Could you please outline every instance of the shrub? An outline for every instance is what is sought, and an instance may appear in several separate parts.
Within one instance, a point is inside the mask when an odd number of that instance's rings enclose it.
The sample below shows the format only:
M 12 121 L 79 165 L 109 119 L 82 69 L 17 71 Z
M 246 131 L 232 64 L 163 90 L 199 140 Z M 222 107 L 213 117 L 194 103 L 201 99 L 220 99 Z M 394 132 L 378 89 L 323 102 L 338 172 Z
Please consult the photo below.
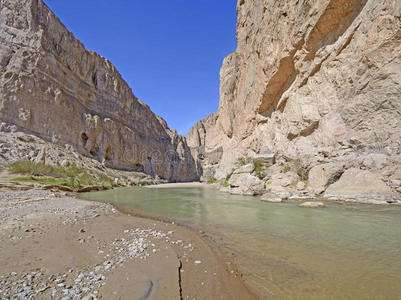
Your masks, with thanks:
M 207 184 L 213 184 L 217 182 L 217 179 L 216 178 L 212 176 L 212 177 L 209 178 L 207 182 Z
M 255 161 L 254 164 L 254 170 L 256 174 L 258 177 L 262 177 L 263 175 L 264 167 L 262 163 L 258 161 Z
M 285 164 L 282 170 L 282 173 L 286 173 L 290 171 L 291 171 L 291 167 L 290 164 Z
M 22 137 L 23 136 L 18 136 L 17 139 L 18 140 L 22 142 L 31 143 L 35 142 L 34 138 L 28 136 Z
M 248 156 L 246 156 L 238 158 L 236 162 L 235 161 L 235 166 L 238 167 L 239 167 L 252 163 L 252 158 Z
M 33 182 L 44 184 L 49 184 L 62 185 L 72 187 L 76 187 L 92 185 L 102 185 L 107 188 L 111 188 L 115 186 L 113 179 L 101 174 L 96 175 L 99 179 L 89 173 L 86 169 L 78 167 L 75 164 L 65 168 L 61 166 L 51 166 L 40 163 L 35 163 L 28 161 L 22 161 L 9 165 L 8 169 L 15 174 L 28 175 L 26 176 L 13 178 L 14 181 Z
M 283 168 L 281 172 L 282 173 L 286 173 L 292 170 L 294 172 L 302 179 L 300 180 L 307 180 L 308 176 L 308 171 L 304 166 L 301 159 L 297 158 L 299 159 L 288 160 L 290 161 L 286 164 L 282 164 Z
M 221 186 L 226 187 L 230 186 L 229 185 L 228 180 L 225 179 L 221 184 Z
M 9 165 L 9 167 L 8 167 L 11 173 L 18 174 L 29 174 L 31 175 L 34 171 L 34 163 L 33 163 L 29 161 L 20 161 L 22 162 L 17 162 Z

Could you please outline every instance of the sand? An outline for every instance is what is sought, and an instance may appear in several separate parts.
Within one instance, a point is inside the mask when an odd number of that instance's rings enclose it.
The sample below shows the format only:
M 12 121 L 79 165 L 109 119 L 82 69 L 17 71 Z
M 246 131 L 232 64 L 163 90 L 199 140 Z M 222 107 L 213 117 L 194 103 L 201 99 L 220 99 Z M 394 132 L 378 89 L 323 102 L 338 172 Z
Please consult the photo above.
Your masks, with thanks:
M 40 186 L 0 184 L 0 299 L 172 299 L 251 299 L 255 298 L 244 284 L 239 275 L 227 267 L 227 260 L 198 232 L 173 224 L 123 214 L 107 204 L 86 201 L 77 199 L 74 194 L 52 190 L 43 190 Z

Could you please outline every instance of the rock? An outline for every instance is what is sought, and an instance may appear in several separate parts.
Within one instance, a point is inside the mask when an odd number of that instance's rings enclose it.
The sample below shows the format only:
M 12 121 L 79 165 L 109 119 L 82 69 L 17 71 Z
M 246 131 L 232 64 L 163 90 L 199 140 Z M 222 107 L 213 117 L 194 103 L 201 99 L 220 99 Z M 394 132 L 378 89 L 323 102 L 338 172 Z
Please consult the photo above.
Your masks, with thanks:
M 255 1 L 237 1 L 237 50 L 224 59 L 220 73 L 220 100 L 217 112 L 196 123 L 187 138 L 191 151 L 208 150 L 222 148 L 222 157 L 212 165 L 204 160 L 198 160 L 198 170 L 205 168 L 217 178 L 223 178 L 234 168 L 236 158 L 248 154 L 264 152 L 265 147 L 278 156 L 298 158 L 311 161 L 313 166 L 317 163 L 334 163 L 339 157 L 350 158 L 349 162 L 354 168 L 359 165 L 358 159 L 369 155 L 362 163 L 370 169 L 380 169 L 390 163 L 391 156 L 400 152 L 401 129 L 401 74 L 399 48 L 401 37 L 399 33 L 400 20 L 400 5 L 392 0 L 374 1 L 351 0 L 303 2 L 297 1 L 278 1 L 274 6 L 270 0 Z M 321 193 L 331 182 L 331 174 L 316 186 L 316 193 Z M 377 155 L 371 152 L 389 154 L 388 162 L 383 154 Z
M 261 153 L 263 154 L 259 154 L 254 157 L 254 162 L 260 163 L 261 164 L 265 167 L 267 168 L 271 166 L 275 163 L 275 154 L 273 153 Z
M 369 171 L 357 169 L 358 168 L 352 168 L 345 171 L 339 180 L 327 188 L 324 197 L 330 199 L 335 199 L 347 201 L 374 202 L 372 203 L 379 201 L 384 202 L 393 200 L 393 196 L 390 188 L 383 182 L 379 176 Z
M 61 191 L 69 192 L 73 192 L 75 190 L 71 188 L 66 186 L 58 185 L 46 185 L 42 187 L 44 188 L 43 189 L 49 190 L 53 190 L 55 189 Z
M 261 198 L 262 201 L 264 202 L 279 203 L 283 202 L 283 199 L 280 197 L 275 196 L 270 194 L 264 194 Z
M 341 163 L 328 163 L 326 164 L 318 165 L 312 168 L 309 173 L 308 178 L 308 185 L 311 190 L 316 194 L 320 194 L 324 192 L 327 187 L 328 186 L 338 180 L 344 171 L 345 164 Z
M 242 166 L 237 169 L 232 173 L 235 174 L 240 174 L 247 173 L 249 174 L 253 172 L 254 170 L 254 164 L 248 164 L 243 166 Z
M 131 89 L 111 62 L 95 52 L 86 50 L 83 45 L 61 22 L 42 0 L 29 1 L 21 0 L 3 0 L 1 4 L 0 31 L 1 44 L 0 57 L 0 121 L 14 125 L 19 131 L 31 132 L 49 142 L 63 146 L 67 144 L 83 155 L 93 158 L 111 168 L 142 172 L 172 181 L 195 181 L 199 179 L 196 164 L 184 137 L 171 130 L 163 119 L 153 113 L 150 108 L 135 96 Z M 44 147 L 34 161 L 43 163 L 52 163 Z M 13 132 L 11 126 L 8 131 Z
M 94 191 L 101 191 L 107 189 L 102 185 L 93 185 L 91 186 L 87 186 L 77 189 L 77 192 L 82 193 Z
M 85 296 L 80 300 L 96 300 L 97 298 L 95 295 L 91 294 Z
M 378 153 L 371 153 L 373 154 L 369 154 L 363 161 L 363 165 L 371 169 L 381 169 L 387 165 L 388 161 L 388 156 L 384 154 Z
M 68 160 L 64 160 L 61 162 L 61 166 L 63 167 L 67 167 L 70 166 L 70 162 Z
M 46 147 L 42 147 L 42 148 L 39 152 L 34 162 L 37 163 L 45 164 L 46 162 Z
M 257 177 L 249 174 L 233 174 L 228 182 L 231 188 L 235 188 L 230 191 L 230 192 L 236 194 L 252 195 L 256 195 L 263 194 L 264 190 L 265 190 L 265 186 L 264 182 Z
M 391 180 L 390 185 L 392 188 L 396 188 L 401 187 L 401 180 Z
M 304 202 L 299 205 L 300 207 L 315 208 L 321 208 L 325 207 L 325 204 L 322 202 Z
M 306 186 L 304 182 L 300 181 L 301 182 L 298 182 L 296 187 L 298 191 L 299 190 L 300 191 L 305 189 Z
M 272 191 L 277 190 L 277 187 L 288 187 L 293 184 L 298 182 L 300 178 L 299 177 L 295 172 L 289 171 L 290 172 L 274 174 L 268 182 L 266 189 Z

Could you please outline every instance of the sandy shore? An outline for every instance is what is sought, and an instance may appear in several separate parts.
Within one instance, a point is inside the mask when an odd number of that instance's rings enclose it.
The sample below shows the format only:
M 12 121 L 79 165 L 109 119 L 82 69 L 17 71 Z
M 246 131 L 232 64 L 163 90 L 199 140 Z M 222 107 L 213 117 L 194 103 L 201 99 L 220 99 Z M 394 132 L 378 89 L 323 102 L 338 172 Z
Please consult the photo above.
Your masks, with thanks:
M 168 183 L 164 184 L 150 185 L 144 187 L 148 188 L 212 188 L 213 186 L 205 183 L 197 182 L 191 182 L 187 183 Z
M 52 190 L 43 190 L 37 187 L 18 185 L 0 184 L 0 299 L 197 299 L 250 299 L 254 298 L 234 271 L 228 267 L 224 258 L 217 253 L 199 233 L 173 224 L 135 217 L 120 213 L 110 205 L 80 200 L 73 194 Z

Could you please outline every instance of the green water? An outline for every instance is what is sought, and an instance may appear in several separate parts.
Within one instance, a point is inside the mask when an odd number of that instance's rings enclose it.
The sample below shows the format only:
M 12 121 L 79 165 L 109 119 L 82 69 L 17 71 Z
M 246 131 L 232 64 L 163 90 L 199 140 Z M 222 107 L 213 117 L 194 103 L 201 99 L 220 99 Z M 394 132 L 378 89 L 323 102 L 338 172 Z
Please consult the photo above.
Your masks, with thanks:
M 169 219 L 203 230 L 211 235 L 216 243 L 235 254 L 237 265 L 252 288 L 267 299 L 401 299 L 401 208 L 387 206 L 349 205 L 330 204 L 324 209 L 301 208 L 294 202 L 276 204 L 261 202 L 258 198 L 250 197 L 234 196 L 211 189 L 191 188 L 152 189 L 142 188 L 123 188 L 109 191 L 85 194 L 86 199 L 112 203 L 120 209 L 138 214 Z

